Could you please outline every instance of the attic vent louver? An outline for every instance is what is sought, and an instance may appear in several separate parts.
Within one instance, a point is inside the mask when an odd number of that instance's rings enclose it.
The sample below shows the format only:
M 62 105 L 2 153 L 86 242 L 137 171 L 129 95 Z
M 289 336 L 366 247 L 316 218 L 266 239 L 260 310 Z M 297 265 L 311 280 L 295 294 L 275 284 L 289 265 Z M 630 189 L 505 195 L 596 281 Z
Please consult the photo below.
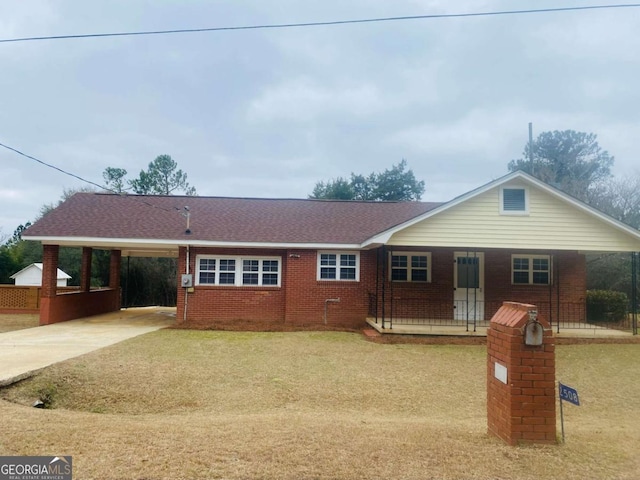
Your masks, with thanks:
M 526 200 L 525 189 L 521 188 L 504 188 L 503 191 L 503 199 L 502 210 L 505 212 L 526 212 Z

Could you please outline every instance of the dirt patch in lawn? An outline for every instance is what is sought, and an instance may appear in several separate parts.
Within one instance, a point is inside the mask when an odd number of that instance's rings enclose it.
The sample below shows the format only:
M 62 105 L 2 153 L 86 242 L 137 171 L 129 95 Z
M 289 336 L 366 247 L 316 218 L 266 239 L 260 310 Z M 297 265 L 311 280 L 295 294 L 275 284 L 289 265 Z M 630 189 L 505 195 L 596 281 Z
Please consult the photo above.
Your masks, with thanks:
M 39 324 L 39 314 L 0 314 L 0 333 L 1 333 L 28 328 L 37 327 Z
M 406 478 L 411 479 L 556 479 L 559 471 L 565 479 L 636 478 L 640 463 L 632 447 L 640 442 L 640 422 L 632 406 L 640 395 L 640 382 L 630 381 L 640 373 L 640 348 L 636 345 L 584 345 L 558 346 L 558 379 L 580 391 L 582 407 L 566 407 L 566 445 L 509 447 L 486 434 L 486 347 L 479 345 L 380 344 L 367 341 L 361 334 L 328 332 L 264 333 L 162 330 L 48 368 L 41 375 L 0 391 L 0 455 L 73 455 L 76 478 L 203 479 L 215 478 L 346 479 Z M 42 390 L 53 393 L 54 410 L 37 410 L 28 406 Z

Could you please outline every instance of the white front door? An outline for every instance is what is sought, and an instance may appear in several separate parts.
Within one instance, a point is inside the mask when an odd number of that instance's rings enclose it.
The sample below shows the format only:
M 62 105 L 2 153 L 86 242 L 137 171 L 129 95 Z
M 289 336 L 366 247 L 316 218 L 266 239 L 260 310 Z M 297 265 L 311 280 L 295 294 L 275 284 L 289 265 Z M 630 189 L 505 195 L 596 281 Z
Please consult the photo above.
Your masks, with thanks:
M 454 252 L 454 319 L 466 321 L 475 321 L 484 320 L 484 252 Z

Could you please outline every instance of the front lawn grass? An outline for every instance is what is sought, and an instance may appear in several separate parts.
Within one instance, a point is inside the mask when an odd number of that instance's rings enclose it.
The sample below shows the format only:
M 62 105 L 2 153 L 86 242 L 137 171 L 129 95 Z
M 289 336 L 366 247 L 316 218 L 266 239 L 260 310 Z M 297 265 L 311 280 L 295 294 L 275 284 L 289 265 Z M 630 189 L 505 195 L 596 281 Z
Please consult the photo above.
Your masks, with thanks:
M 0 391 L 0 455 L 74 455 L 74 478 L 127 479 L 361 478 L 456 479 L 568 479 L 637 478 L 640 466 L 635 447 L 640 440 L 640 422 L 637 411 L 640 394 L 640 345 L 615 345 L 558 345 L 558 379 L 580 391 L 582 407 L 565 406 L 567 441 L 565 445 L 509 447 L 486 434 L 486 347 L 480 346 L 369 343 L 360 334 L 333 332 L 259 333 L 162 330 L 52 366 L 36 377 Z M 41 392 L 51 392 L 54 410 L 40 410 L 29 407 Z

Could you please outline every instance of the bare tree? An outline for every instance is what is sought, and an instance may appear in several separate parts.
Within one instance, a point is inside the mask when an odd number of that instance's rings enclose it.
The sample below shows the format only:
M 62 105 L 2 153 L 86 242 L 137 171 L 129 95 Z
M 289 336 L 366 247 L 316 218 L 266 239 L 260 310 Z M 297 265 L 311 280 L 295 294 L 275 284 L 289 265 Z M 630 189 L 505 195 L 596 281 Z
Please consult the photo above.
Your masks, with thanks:
M 589 193 L 588 202 L 593 206 L 613 217 L 637 229 L 640 229 L 640 172 L 636 172 L 635 175 L 618 178 L 614 178 L 600 184 Z
M 636 172 L 635 175 L 613 178 L 601 183 L 589 192 L 588 202 L 597 209 L 636 229 L 640 229 L 640 172 Z M 587 285 L 589 289 L 622 291 L 631 298 L 632 294 L 631 258 L 629 253 L 609 253 L 605 254 L 592 254 L 587 256 Z

